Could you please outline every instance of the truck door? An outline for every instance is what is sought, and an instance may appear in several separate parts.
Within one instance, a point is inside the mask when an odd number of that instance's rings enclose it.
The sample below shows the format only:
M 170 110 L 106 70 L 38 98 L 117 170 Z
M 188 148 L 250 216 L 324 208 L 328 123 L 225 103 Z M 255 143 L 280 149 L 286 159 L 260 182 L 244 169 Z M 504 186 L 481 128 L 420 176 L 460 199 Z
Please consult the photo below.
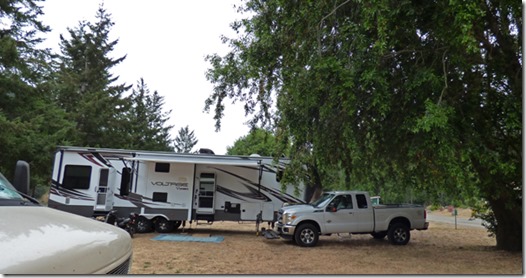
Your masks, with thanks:
M 354 213 L 357 218 L 357 222 L 359 223 L 357 232 L 369 232 L 373 231 L 374 227 L 374 223 L 373 210 L 372 206 L 367 201 L 366 195 L 362 194 L 355 194 L 356 200 L 357 208 Z
M 199 185 L 197 203 L 197 207 L 196 214 L 214 214 L 214 203 L 216 186 L 215 173 L 200 173 Z
M 112 168 L 101 168 L 99 174 L 99 182 L 96 188 L 97 192 L 97 198 L 94 210 L 99 211 L 110 211 L 113 207 L 114 183 L 116 171 Z
M 335 197 L 329 204 L 324 214 L 325 225 L 327 233 L 340 233 L 355 232 L 359 229 L 359 224 L 357 216 L 355 213 L 357 210 L 353 202 L 352 196 L 348 194 L 344 194 Z

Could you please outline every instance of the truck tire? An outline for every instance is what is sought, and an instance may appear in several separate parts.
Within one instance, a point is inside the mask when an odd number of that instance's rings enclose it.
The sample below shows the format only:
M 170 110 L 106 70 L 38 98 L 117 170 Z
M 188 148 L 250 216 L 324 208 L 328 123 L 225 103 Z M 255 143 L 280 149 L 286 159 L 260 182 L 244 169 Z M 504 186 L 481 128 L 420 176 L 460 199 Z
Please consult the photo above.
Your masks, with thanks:
M 388 232 L 388 238 L 392 245 L 405 245 L 409 242 L 410 238 L 410 232 L 409 227 L 405 224 L 398 222 L 400 223 L 395 223 L 390 226 Z
M 167 233 L 173 231 L 174 225 L 174 223 L 162 217 L 158 217 L 155 222 L 155 228 L 156 232 L 161 233 Z
M 374 232 L 370 234 L 372 235 L 374 239 L 381 240 L 382 240 L 387 236 L 387 232 L 385 231 L 383 232 Z
M 304 247 L 313 247 L 317 244 L 319 237 L 319 231 L 314 225 L 307 223 L 298 226 L 295 232 L 294 236 L 294 240 L 299 246 Z
M 136 231 L 138 233 L 148 233 L 152 231 L 153 229 L 153 225 L 152 221 L 143 216 L 141 216 L 138 218 Z

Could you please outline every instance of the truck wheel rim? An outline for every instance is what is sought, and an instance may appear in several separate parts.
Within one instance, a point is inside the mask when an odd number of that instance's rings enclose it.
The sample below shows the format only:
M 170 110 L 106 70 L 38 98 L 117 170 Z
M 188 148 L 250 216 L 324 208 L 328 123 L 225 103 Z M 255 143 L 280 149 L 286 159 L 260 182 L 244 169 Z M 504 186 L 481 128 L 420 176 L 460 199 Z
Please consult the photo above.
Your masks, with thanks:
M 407 236 L 404 230 L 405 229 L 400 228 L 398 229 L 396 229 L 394 233 L 394 237 L 397 242 L 401 242 L 405 241 Z
M 301 232 L 301 238 L 302 242 L 307 243 L 312 243 L 314 239 L 314 233 L 313 231 L 309 229 L 306 229 Z

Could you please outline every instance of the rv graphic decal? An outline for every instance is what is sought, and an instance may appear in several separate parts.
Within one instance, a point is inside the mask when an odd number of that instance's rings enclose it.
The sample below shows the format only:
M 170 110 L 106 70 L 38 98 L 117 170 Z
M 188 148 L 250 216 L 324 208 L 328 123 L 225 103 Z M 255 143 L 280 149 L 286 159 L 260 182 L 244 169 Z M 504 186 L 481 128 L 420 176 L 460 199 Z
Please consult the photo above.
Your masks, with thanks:
M 92 152 L 90 153 L 79 153 L 83 158 L 100 167 L 113 167 L 110 161 L 111 160 L 119 160 L 123 158 L 125 156 L 109 155 L 105 154 L 104 156 L 100 153 L 96 152 Z
M 188 190 L 188 183 L 175 182 L 163 181 L 152 181 L 151 184 L 155 186 L 164 186 L 162 187 L 169 186 L 173 186 L 177 189 L 175 190 Z
M 269 188 L 263 185 L 259 185 L 245 178 L 228 171 L 219 168 L 211 167 L 212 168 L 230 175 L 244 181 L 243 185 L 248 188 L 251 193 L 245 193 L 237 192 L 223 188 L 218 185 L 218 191 L 226 195 L 240 199 L 235 195 L 239 195 L 260 200 L 265 200 L 268 202 L 272 200 L 258 190 L 251 187 L 255 187 L 270 194 L 276 198 L 283 202 L 296 203 L 305 203 L 305 202 L 288 194 L 281 193 L 281 191 Z M 254 192 L 258 196 L 254 197 Z
M 168 207 L 172 207 L 171 203 L 167 202 L 160 202 L 156 201 L 155 204 L 152 199 L 141 195 L 138 195 L 139 198 L 135 198 L 128 196 L 124 196 L 116 194 L 114 194 L 115 197 L 122 200 L 126 200 L 131 202 L 131 203 L 137 207 L 153 208 L 155 206 L 164 205 L 162 206 Z
M 95 156 L 93 154 L 89 153 L 79 153 L 79 155 L 80 155 L 85 159 L 94 164 L 100 167 L 104 167 L 102 164 L 95 160 Z
M 250 191 L 248 192 L 242 193 L 244 192 L 239 192 L 228 189 L 219 185 L 217 185 L 217 191 L 230 197 L 245 201 L 247 201 L 247 199 L 246 198 L 254 200 L 261 200 L 266 202 L 270 202 L 272 201 L 270 198 L 247 185 L 247 184 L 243 183 L 243 185 Z
M 69 189 L 63 187 L 59 187 L 57 182 L 53 181 L 50 189 L 50 193 L 56 195 L 73 199 L 85 200 L 90 201 L 94 201 L 94 198 L 88 195 L 78 191 Z

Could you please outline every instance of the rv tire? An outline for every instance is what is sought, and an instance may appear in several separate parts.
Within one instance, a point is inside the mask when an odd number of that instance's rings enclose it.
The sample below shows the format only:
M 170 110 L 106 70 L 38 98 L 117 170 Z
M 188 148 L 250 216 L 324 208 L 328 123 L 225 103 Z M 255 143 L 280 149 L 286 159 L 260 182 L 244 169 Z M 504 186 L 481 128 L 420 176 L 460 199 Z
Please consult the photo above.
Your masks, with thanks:
M 175 220 L 171 222 L 173 222 L 173 228 L 174 230 L 178 229 L 181 225 L 182 223 L 183 222 L 179 220 Z
M 153 222 L 145 217 L 144 216 L 140 216 L 138 219 L 136 231 L 138 233 L 147 233 L 152 231 L 153 229 Z
M 163 217 L 157 217 L 155 221 L 154 220 L 155 225 L 155 228 L 156 232 L 161 233 L 167 233 L 171 232 L 174 228 L 174 223 L 171 221 L 170 221 Z

